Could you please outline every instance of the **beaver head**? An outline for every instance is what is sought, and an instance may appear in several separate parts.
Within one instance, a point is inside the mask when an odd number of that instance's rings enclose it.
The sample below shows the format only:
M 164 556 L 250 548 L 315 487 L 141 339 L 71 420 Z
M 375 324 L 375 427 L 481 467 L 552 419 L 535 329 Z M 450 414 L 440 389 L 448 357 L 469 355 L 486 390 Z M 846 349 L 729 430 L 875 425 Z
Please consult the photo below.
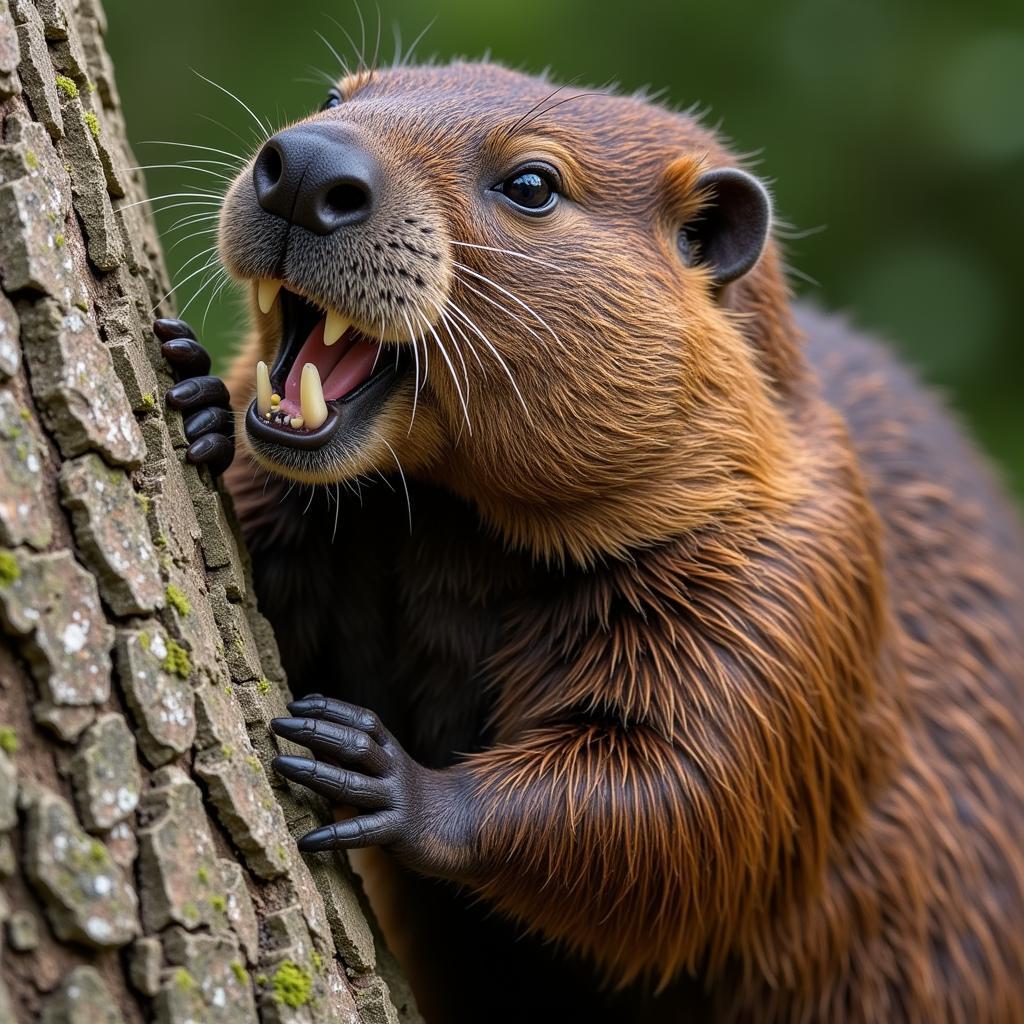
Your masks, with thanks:
M 763 496 L 781 480 L 775 464 L 785 450 L 775 399 L 788 365 L 785 290 L 769 239 L 770 203 L 765 189 L 695 120 L 638 97 L 567 88 L 485 63 L 368 71 L 342 80 L 319 112 L 273 135 L 228 190 L 222 213 L 219 250 L 231 273 L 250 283 L 257 333 L 249 379 L 257 391 L 244 419 L 245 442 L 265 469 L 307 483 L 332 483 L 395 470 L 448 488 L 471 502 L 506 539 L 547 557 L 589 560 L 656 541 L 719 516 L 724 507 Z

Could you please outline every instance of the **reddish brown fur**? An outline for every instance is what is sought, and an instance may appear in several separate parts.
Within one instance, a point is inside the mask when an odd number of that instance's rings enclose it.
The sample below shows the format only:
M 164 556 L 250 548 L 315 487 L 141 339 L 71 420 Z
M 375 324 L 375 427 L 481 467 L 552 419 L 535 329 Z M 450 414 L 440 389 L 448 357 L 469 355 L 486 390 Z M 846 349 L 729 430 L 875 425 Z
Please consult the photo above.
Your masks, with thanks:
M 494 359 L 467 360 L 472 434 L 450 377 L 433 368 L 411 431 L 409 388 L 393 396 L 378 425 L 410 476 L 460 497 L 479 513 L 482 556 L 458 586 L 439 567 L 429 585 L 490 617 L 473 675 L 493 697 L 487 746 L 454 764 L 474 789 L 483 868 L 451 853 L 446 872 L 543 935 L 584 953 L 616 984 L 697 973 L 709 988 L 715 1020 L 1007 1022 L 1024 1019 L 1024 774 L 1020 692 L 1024 668 L 1020 543 L 1015 524 L 996 530 L 1001 512 L 973 455 L 945 437 L 944 415 L 880 355 L 836 343 L 808 366 L 776 251 L 770 247 L 752 273 L 717 298 L 704 271 L 678 260 L 675 234 L 706 200 L 694 188 L 701 169 L 735 164 L 712 135 L 687 118 L 637 99 L 585 93 L 516 128 L 550 86 L 489 65 L 388 71 L 347 87 L 348 103 L 324 115 L 354 122 L 442 214 L 449 238 L 521 251 L 563 268 L 562 274 L 486 251 L 448 248 L 448 257 L 496 278 L 542 315 L 560 344 L 517 306 L 504 315 L 453 275 L 446 286 L 498 345 L 529 408 L 528 417 Z M 570 202 L 547 221 L 520 221 L 477 200 L 476 153 L 487 167 L 511 168 L 520 156 L 544 154 L 564 168 Z M 250 399 L 254 362 L 276 348 L 275 324 L 255 334 L 231 370 L 236 408 Z M 243 466 L 232 481 L 251 534 L 267 529 L 260 488 Z M 391 454 L 371 440 L 333 478 L 394 468 Z M 422 669 L 458 636 L 433 623 L 430 639 L 409 641 Z M 485 581 L 510 575 L 500 602 Z

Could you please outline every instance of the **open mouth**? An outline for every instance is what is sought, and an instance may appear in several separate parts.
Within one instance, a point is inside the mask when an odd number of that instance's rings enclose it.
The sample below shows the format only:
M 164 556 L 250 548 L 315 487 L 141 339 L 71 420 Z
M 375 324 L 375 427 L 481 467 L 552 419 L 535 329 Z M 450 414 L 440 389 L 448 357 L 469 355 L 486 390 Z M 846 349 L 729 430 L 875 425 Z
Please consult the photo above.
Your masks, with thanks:
M 280 291 L 282 338 L 272 368 L 260 361 L 256 373 L 257 394 L 246 415 L 247 430 L 259 439 L 293 448 L 312 450 L 324 446 L 343 424 L 363 420 L 378 408 L 381 400 L 398 378 L 403 361 L 400 346 L 392 350 L 343 321 L 334 313 L 325 313 L 304 298 L 282 287 Z M 261 282 L 260 302 L 263 307 L 266 299 Z M 275 298 L 270 295 L 266 311 Z

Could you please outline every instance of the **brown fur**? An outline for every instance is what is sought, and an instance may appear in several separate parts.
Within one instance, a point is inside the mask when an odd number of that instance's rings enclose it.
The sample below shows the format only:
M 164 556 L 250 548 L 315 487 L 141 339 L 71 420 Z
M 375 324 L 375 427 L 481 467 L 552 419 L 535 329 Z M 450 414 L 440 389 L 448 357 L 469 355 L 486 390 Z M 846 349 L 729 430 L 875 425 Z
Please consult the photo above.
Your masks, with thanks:
M 492 277 L 538 312 L 550 331 L 507 297 L 463 272 L 438 273 L 422 308 L 452 295 L 501 351 L 529 412 L 493 357 L 464 352 L 471 431 L 453 382 L 436 350 L 411 429 L 411 384 L 393 395 L 370 436 L 334 466 L 286 475 L 325 483 L 403 466 L 413 489 L 413 535 L 407 538 L 401 492 L 344 507 L 339 545 L 331 546 L 320 517 L 298 523 L 291 505 L 241 465 L 231 481 L 254 551 L 260 595 L 279 631 L 294 686 L 325 691 L 323 665 L 339 666 L 334 693 L 375 707 L 415 757 L 448 769 L 472 787 L 479 847 L 471 861 L 442 849 L 443 873 L 645 1001 L 661 985 L 668 1018 L 751 1021 L 1012 1021 L 1024 1019 L 1023 548 L 1016 524 L 943 413 L 885 357 L 822 318 L 808 318 L 809 363 L 773 246 L 747 277 L 716 296 L 705 272 L 678 259 L 675 236 L 708 199 L 695 189 L 701 169 L 736 163 L 714 137 L 690 119 L 634 98 L 570 90 L 544 104 L 550 85 L 489 65 L 394 70 L 344 84 L 347 103 L 315 118 L 353 123 L 409 185 L 395 202 L 423 206 L 443 237 L 444 259 Z M 478 199 L 482 176 L 497 177 L 527 156 L 543 156 L 563 170 L 569 202 L 544 220 L 524 220 Z M 435 1021 L 463 1020 L 429 984 L 430 930 L 408 901 L 389 928 Z M 237 409 L 251 399 L 254 360 L 273 356 L 278 325 L 263 322 L 233 365 L 230 384 Z M 225 204 L 224 257 L 238 274 L 260 274 L 240 261 L 229 224 L 244 196 L 244 175 Z M 362 328 L 398 340 L 403 328 L 386 304 L 359 312 Z M 666 1002 L 684 975 L 697 975 L 707 998 Z M 515 250 L 561 269 L 452 244 L 454 240 Z

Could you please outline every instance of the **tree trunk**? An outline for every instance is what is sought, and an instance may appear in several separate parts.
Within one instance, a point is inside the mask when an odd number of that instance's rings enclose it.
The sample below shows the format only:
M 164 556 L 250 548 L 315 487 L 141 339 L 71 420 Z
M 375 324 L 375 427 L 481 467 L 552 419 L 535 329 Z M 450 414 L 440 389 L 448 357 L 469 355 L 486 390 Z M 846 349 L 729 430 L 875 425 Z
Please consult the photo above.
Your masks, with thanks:
M 163 391 L 170 382 L 150 330 L 151 310 L 167 290 L 161 256 L 126 139 L 98 0 L 0 0 L 0 737 L 1 1021 L 93 1022 L 190 1021 L 413 1021 L 419 1018 L 372 931 L 344 860 L 299 856 L 292 838 L 323 820 L 325 808 L 275 778 L 268 766 L 278 747 L 265 726 L 290 699 L 272 634 L 252 599 L 247 564 L 228 504 L 207 476 L 183 462 L 181 417 L 164 414 Z

